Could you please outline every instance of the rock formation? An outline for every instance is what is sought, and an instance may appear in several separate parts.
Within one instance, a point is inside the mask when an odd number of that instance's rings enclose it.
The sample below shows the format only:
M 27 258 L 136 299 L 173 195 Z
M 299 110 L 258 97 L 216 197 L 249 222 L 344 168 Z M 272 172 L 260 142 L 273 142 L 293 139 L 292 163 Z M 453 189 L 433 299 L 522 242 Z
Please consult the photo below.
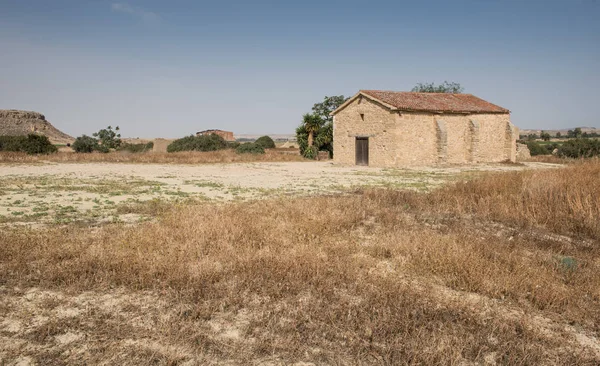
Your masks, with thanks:
M 36 133 L 46 135 L 53 144 L 64 144 L 73 142 L 74 138 L 55 128 L 51 123 L 47 121 L 44 115 L 36 112 L 16 110 L 0 110 L 0 135 L 4 135 L 17 136 L 26 135 L 30 133 Z

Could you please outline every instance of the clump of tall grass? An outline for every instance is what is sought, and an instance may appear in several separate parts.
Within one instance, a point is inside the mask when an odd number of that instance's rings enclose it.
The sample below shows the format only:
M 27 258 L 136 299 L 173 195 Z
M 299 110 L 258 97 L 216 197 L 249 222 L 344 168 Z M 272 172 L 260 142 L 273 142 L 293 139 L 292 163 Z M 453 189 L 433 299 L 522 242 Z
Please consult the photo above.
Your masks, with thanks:
M 588 237 L 596 240 L 600 239 L 600 178 L 600 160 L 593 159 L 559 169 L 533 170 L 517 172 L 489 173 L 483 177 L 458 183 L 435 191 L 428 195 L 414 195 L 402 192 L 386 193 L 391 196 L 399 203 L 409 204 L 423 210 L 462 215 L 466 214 L 525 227 L 541 227 L 554 233 Z

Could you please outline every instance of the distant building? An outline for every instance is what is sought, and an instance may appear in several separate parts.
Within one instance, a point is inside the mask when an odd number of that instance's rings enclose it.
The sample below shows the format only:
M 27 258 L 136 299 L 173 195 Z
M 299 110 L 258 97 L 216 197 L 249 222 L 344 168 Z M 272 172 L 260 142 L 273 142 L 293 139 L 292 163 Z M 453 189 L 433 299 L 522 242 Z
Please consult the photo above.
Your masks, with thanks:
M 233 135 L 233 132 L 220 130 L 216 129 L 209 129 L 211 130 L 207 130 L 201 131 L 196 133 L 196 136 L 206 135 L 215 134 L 221 136 L 224 140 L 229 141 L 235 141 L 235 139 Z
M 518 130 L 510 121 L 510 111 L 469 94 L 418 93 L 412 92 L 396 92 L 372 90 L 362 90 L 333 112 L 333 139 L 334 161 L 343 164 L 369 165 L 380 167 L 400 167 L 443 163 L 458 164 L 485 162 L 515 161 Z

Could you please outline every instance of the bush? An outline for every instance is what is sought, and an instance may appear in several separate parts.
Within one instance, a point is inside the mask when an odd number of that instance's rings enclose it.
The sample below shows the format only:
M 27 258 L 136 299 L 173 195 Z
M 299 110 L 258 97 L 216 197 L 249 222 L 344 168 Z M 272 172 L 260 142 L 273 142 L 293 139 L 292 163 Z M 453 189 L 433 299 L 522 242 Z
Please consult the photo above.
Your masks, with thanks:
M 325 123 L 314 135 L 314 143 L 313 147 L 317 150 L 315 152 L 311 151 L 308 151 L 308 132 L 303 124 L 297 127 L 296 132 L 296 139 L 300 150 L 300 154 L 305 157 L 311 159 L 316 156 L 318 151 L 329 151 L 329 158 L 333 158 L 333 123 Z
M 262 136 L 255 141 L 255 144 L 261 146 L 265 149 L 275 148 L 276 147 L 275 143 L 271 137 L 267 136 Z
M 24 142 L 23 149 L 26 153 L 33 155 L 34 154 L 47 154 L 54 153 L 58 151 L 57 147 L 52 144 L 49 140 L 47 136 L 43 135 L 33 134 L 29 134 Z
M 242 154 L 242 153 L 263 154 L 265 153 L 264 147 L 255 143 L 246 143 L 240 145 L 236 148 L 236 152 Z
M 105 129 L 102 129 L 96 133 L 92 134 L 95 138 L 99 139 L 100 145 L 104 147 L 102 148 L 103 152 L 107 152 L 111 149 L 117 149 L 122 144 L 120 139 L 121 135 L 117 133 L 120 130 L 118 126 L 113 130 L 111 126 L 109 126 Z
M 240 142 L 236 141 L 229 141 L 231 142 L 227 142 L 227 144 L 228 148 L 235 149 L 240 146 Z
M 25 136 L 0 136 L 0 151 L 21 152 L 26 138 Z
M 30 155 L 37 154 L 48 154 L 57 152 L 58 148 L 50 142 L 47 136 L 35 134 L 30 134 L 27 136 L 0 136 L 0 151 L 25 152 Z
M 600 155 L 600 140 L 582 138 L 579 138 L 566 141 L 558 148 L 558 154 L 560 157 L 577 158 L 587 158 L 596 156 Z
M 305 156 L 305 150 L 307 149 L 308 145 L 308 133 L 306 130 L 305 126 L 302 124 L 296 128 L 296 138 L 299 148 L 301 156 Z
M 206 135 L 195 136 L 191 135 L 174 141 L 167 147 L 167 152 L 192 151 L 215 151 L 224 149 L 228 147 L 227 143 L 221 136 L 214 134 Z
M 304 151 L 304 152 L 303 156 L 308 159 L 314 160 L 316 159 L 318 154 L 318 150 L 317 147 L 313 146 L 308 147 L 308 145 Z
M 81 136 L 76 138 L 74 142 L 71 147 L 75 152 L 80 153 L 90 153 L 94 151 L 101 151 L 101 149 L 97 139 L 86 135 Z
M 154 144 L 153 142 L 149 142 L 147 143 L 139 143 L 137 144 L 123 143 L 119 146 L 118 150 L 121 151 L 127 151 L 133 153 L 140 153 L 148 151 L 152 151 Z
M 528 148 L 531 156 L 544 155 L 550 155 L 556 146 L 552 145 L 543 145 L 535 141 L 530 140 L 526 142 Z

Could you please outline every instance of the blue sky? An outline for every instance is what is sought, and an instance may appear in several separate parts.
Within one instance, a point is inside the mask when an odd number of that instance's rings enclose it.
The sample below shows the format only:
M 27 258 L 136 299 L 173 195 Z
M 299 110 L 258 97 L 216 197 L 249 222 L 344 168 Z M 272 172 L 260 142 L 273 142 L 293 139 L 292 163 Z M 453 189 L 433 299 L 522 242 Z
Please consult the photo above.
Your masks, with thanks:
M 125 137 L 180 137 L 209 127 L 231 130 L 237 133 L 293 133 L 303 114 L 326 95 L 352 95 L 360 89 L 410 90 L 417 82 L 461 82 L 466 91 L 511 110 L 513 123 L 522 128 L 565 128 L 577 126 L 600 126 L 600 119 L 594 107 L 600 100 L 600 0 L 542 1 L 476 0 L 366 2 L 362 1 L 187 1 L 17 0 L 0 2 L 0 107 L 41 111 L 55 126 L 74 136 L 92 133 L 108 125 L 119 125 Z

